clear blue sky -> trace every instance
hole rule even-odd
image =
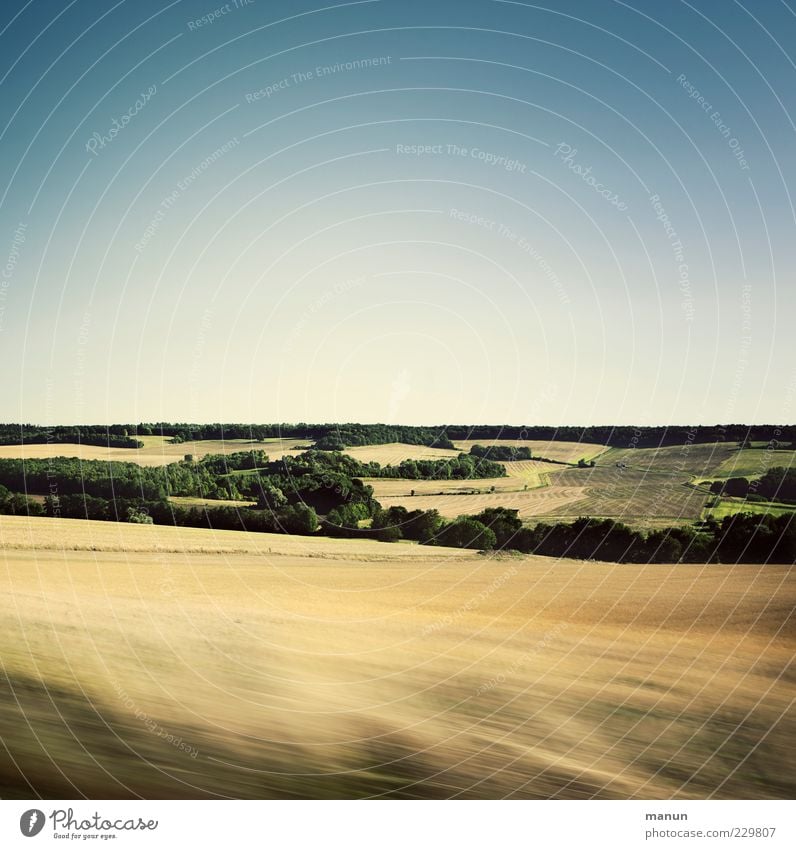
[[[1,15],[0,328],[4,373],[0,420],[57,423],[147,420],[473,422],[542,424],[792,422],[796,419],[796,215],[796,7],[791,0],[467,2],[217,2],[31,2],[4,2]]]

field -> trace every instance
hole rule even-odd
[[[298,439],[268,439],[261,441],[241,439],[229,440],[203,440],[173,444],[159,436],[141,436],[140,440],[145,444],[141,449],[121,448],[111,448],[77,444],[61,443],[0,446],[0,459],[68,457],[75,457],[85,460],[131,462],[146,466],[160,466],[179,461],[190,453],[197,459],[209,454],[228,454],[241,451],[264,450],[272,461],[287,455],[297,455],[311,445],[309,441]],[[296,450],[296,445],[305,447]]]
[[[394,465],[409,459],[420,459],[431,460],[444,459],[457,456],[460,452],[456,450],[443,449],[402,443],[385,443],[387,444],[351,447],[345,449],[345,453],[351,455],[362,463],[376,462],[382,465]]]
[[[695,443],[659,448],[642,448],[628,449],[612,448],[600,457],[598,466],[615,466],[619,465],[638,470],[665,471],[681,475],[696,477],[700,479],[713,477],[719,468],[737,453],[737,448],[734,444],[720,443]]]
[[[720,478],[740,477],[757,478],[763,475],[769,468],[780,467],[790,468],[796,466],[796,451],[781,449],[768,451],[763,448],[750,448],[734,451],[730,457],[717,469],[714,476]]]
[[[78,521],[0,517],[3,564],[0,580],[0,642],[5,674],[0,705],[5,746],[0,753],[0,797],[316,797],[793,798],[796,786],[790,760],[796,725],[794,714],[794,566],[621,566],[530,557],[487,558],[472,552],[360,541],[317,539]]]
[[[590,443],[495,440],[456,441],[456,451],[399,443],[348,448],[346,452],[363,462],[397,464],[406,459],[441,459],[455,456],[475,444],[528,445],[533,454],[574,464],[580,458],[595,461],[595,467],[579,468],[535,460],[506,462],[507,478],[433,481],[390,479],[368,479],[376,497],[385,507],[401,505],[409,509],[436,509],[446,518],[478,513],[488,507],[503,506],[519,510],[519,516],[530,523],[542,520],[571,520],[580,516],[609,517],[643,529],[693,522],[710,513],[718,518],[736,511],[730,504],[708,510],[709,492],[699,482],[741,474],[755,477],[774,465],[793,465],[796,452],[787,450],[768,451],[761,447],[738,450],[736,443],[694,443],[655,449],[612,448]],[[143,449],[105,449],[88,446],[38,445],[0,447],[0,457],[17,456],[37,457],[72,454],[86,458],[121,459],[153,466],[173,462],[188,454],[226,453],[256,449],[264,450],[272,460],[299,453],[308,441],[271,439],[259,443],[248,440],[206,441],[171,445],[159,437],[142,437],[146,444]],[[221,503],[205,499],[176,500],[189,506]],[[222,502],[236,507],[250,502]]]
[[[461,451],[468,453],[473,445],[529,447],[533,457],[541,457],[566,463],[577,463],[579,459],[591,460],[608,450],[607,446],[600,444],[563,441],[546,441],[534,440],[488,439],[486,440],[455,440],[454,445]]]
[[[749,502],[742,499],[730,498],[721,498],[716,506],[704,508],[704,517],[711,516],[719,521],[725,517],[741,513],[750,513],[777,516],[796,512],[796,505],[780,504],[772,502]]]

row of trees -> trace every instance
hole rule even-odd
[[[58,426],[49,428],[27,425],[0,425],[0,445],[43,444],[56,444],[73,443],[96,446],[118,448],[140,448],[145,444],[138,439],[130,436],[126,428],[122,428],[120,433],[116,433],[107,428],[97,426],[82,428],[70,426]]]

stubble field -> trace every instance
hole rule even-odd
[[[5,675],[0,710],[4,747],[0,756],[0,796],[7,797],[318,797],[791,798],[796,790],[789,760],[796,729],[791,705],[796,697],[793,566],[623,566],[528,557],[487,558],[471,552],[415,546],[0,516],[0,647]]]

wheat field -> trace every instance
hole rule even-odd
[[[312,443],[301,439],[285,439],[273,438],[260,441],[248,439],[200,440],[174,444],[160,436],[139,436],[139,440],[145,444],[140,449],[96,446],[70,443],[30,443],[23,445],[0,445],[0,459],[22,459],[64,457],[72,457],[87,460],[130,462],[145,466],[162,466],[182,460],[185,455],[191,454],[196,460],[210,454],[229,454],[237,452],[263,450],[271,460],[278,460],[287,455],[295,456],[308,449]]]
[[[537,557],[485,557],[472,552],[418,546],[77,521],[0,517],[0,645],[2,660],[0,795],[10,797],[278,798],[282,797],[639,798],[791,798],[796,788],[789,761],[794,741],[794,566],[637,566],[559,561]]]

